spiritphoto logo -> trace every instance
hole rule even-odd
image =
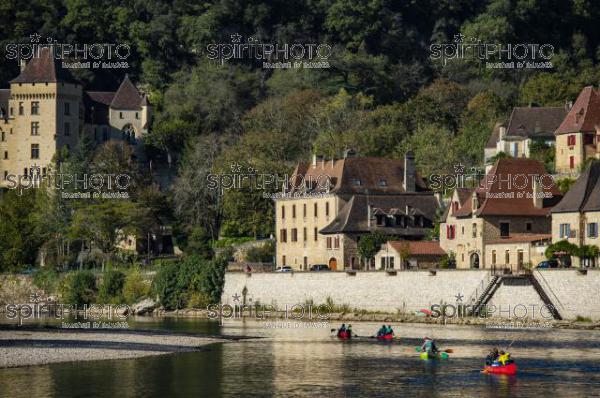
[[[282,175],[275,173],[261,173],[251,166],[235,163],[230,165],[231,173],[214,174],[210,172],[207,176],[207,185],[210,190],[218,190],[222,194],[228,190],[238,190],[263,191],[263,197],[268,198],[277,198],[319,195],[325,194],[333,186],[331,177],[326,174],[305,177],[304,175],[296,174],[291,176],[287,174]]]
[[[263,43],[254,36],[250,36],[244,39],[243,35],[236,33],[231,35],[229,43],[211,43],[206,46],[206,55],[208,59],[220,61],[222,63],[232,60],[239,60],[250,59],[262,62],[262,67],[266,69],[311,68],[320,69],[329,67],[328,59],[332,53],[332,48],[329,44],[323,43]]]
[[[27,174],[7,174],[6,179],[5,188],[13,190],[18,190],[20,195],[25,190],[43,187],[47,189],[62,191],[61,194],[64,199],[88,199],[92,198],[113,199],[125,199],[129,198],[128,190],[133,184],[133,178],[129,175],[124,173],[118,174],[105,174],[101,173],[89,174],[85,173],[81,174],[77,174],[49,172],[39,167],[33,167],[29,169]]]
[[[35,58],[40,58],[44,53],[44,49],[49,49],[53,57],[57,60],[62,61],[62,67],[66,69],[120,69],[129,67],[127,60],[131,53],[131,49],[129,45],[124,43],[62,43],[50,37],[44,37],[37,33],[30,34],[30,43],[9,43],[5,45],[6,58],[18,61],[28,61]]]
[[[50,319],[61,320],[70,320],[60,325],[64,328],[121,328],[126,327],[123,322],[131,311],[128,305],[124,304],[116,305],[95,304],[89,305],[85,304],[81,306],[70,304],[58,303],[53,297],[45,297],[41,294],[37,293],[32,293],[29,298],[29,303],[18,304],[16,303],[5,305],[4,310],[5,318],[16,323],[21,327],[25,321]]]
[[[468,37],[461,34],[456,34],[452,43],[430,44],[430,58],[434,60],[440,60],[443,66],[447,65],[449,61],[460,60],[474,60],[485,63],[486,68],[491,69],[548,69],[553,68],[551,60],[554,55],[554,46],[546,43],[542,44],[536,43],[485,43],[475,37]]]
[[[476,188],[480,187],[486,190],[486,197],[509,198],[528,198],[533,199],[533,194],[529,188],[537,185],[540,191],[536,194],[539,199],[552,198],[552,194],[546,191],[557,186],[555,176],[546,173],[542,174],[509,173],[485,174],[483,170],[478,168],[471,168],[468,172],[464,166],[459,164],[454,166],[455,174],[431,174],[428,179],[429,187],[436,192],[445,192],[449,190],[464,188]],[[494,184],[499,192],[487,192]]]

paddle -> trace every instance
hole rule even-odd
[[[442,350],[439,352],[452,353],[454,352],[453,349],[445,349],[447,350]],[[420,347],[415,347],[416,352],[421,352],[422,350],[422,348]]]

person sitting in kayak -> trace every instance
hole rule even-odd
[[[500,354],[497,359],[497,362],[504,366],[510,363],[514,362],[511,358],[510,353],[507,353],[503,351],[501,351]]]
[[[386,333],[384,334],[388,335],[392,335],[393,337],[394,333],[394,332],[391,326],[392,325],[388,325],[386,329]]]
[[[352,326],[349,324],[346,329],[346,331],[348,338],[351,338],[352,336]]]
[[[499,355],[498,348],[496,347],[494,347],[487,356],[485,362],[485,363],[487,366],[491,366],[494,362],[496,362]]]
[[[385,325],[381,325],[383,326],[378,330],[377,335],[377,337],[381,337],[386,335],[387,333],[387,329]]]
[[[340,328],[338,329],[337,334],[338,337],[345,337],[347,332],[347,330],[345,324],[342,324]]]
[[[429,354],[434,354],[434,355],[438,353],[438,350],[434,340],[429,337],[425,337],[424,342],[421,348],[421,350],[428,353]]]

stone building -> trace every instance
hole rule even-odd
[[[600,241],[598,229],[600,222],[600,162],[592,162],[581,175],[564,197],[552,210],[552,238],[554,243],[562,240],[566,240],[578,246],[587,245],[600,246]],[[580,266],[580,258],[571,258],[573,266]],[[595,267],[598,263],[598,259],[590,259],[590,265]]]
[[[524,157],[529,158],[532,143],[537,141],[550,145],[554,145],[555,141],[554,133],[561,123],[569,111],[569,104],[562,107],[514,107],[509,118],[505,123],[497,123],[491,135],[486,144],[484,151],[484,159],[486,164],[491,163],[491,159],[499,153],[503,152],[513,157],[517,158]]]
[[[582,165],[588,159],[600,158],[600,149],[598,148],[600,129],[600,94],[593,86],[588,86],[583,89],[569,112],[555,132],[556,140],[556,152],[555,159],[557,173],[579,174]]]
[[[387,235],[409,240],[424,239],[433,226],[438,201],[415,170],[413,154],[409,151],[404,160],[387,159],[371,157],[357,157],[353,151],[348,151],[344,158],[327,160],[314,155],[312,163],[307,162],[298,164],[282,197],[275,200],[277,241],[276,248],[276,261],[278,266],[287,265],[299,270],[306,270],[316,264],[327,264],[332,270],[357,269],[363,267],[375,268],[374,260],[370,265],[362,263],[357,251],[357,245],[361,236],[377,230]]]
[[[416,269],[437,268],[441,259],[447,254],[442,250],[438,241],[416,241],[397,240],[393,241],[389,241],[382,245],[375,257],[375,261],[376,269],[397,270]]]
[[[63,69],[49,47],[40,51],[40,57],[32,58],[27,64],[22,65],[21,73],[10,82],[10,88],[0,90],[0,187],[7,186],[7,179],[30,179],[35,175],[43,175],[49,171],[54,155],[65,148],[71,150],[77,146],[85,133],[96,145],[112,139],[124,140],[136,146],[136,152],[140,154],[138,142],[148,131],[151,115],[151,111],[146,96],[141,93],[126,75],[116,92],[86,91],[67,69]]]
[[[460,188],[455,190],[440,223],[440,244],[446,253],[454,255],[457,268],[486,268],[497,267],[517,269],[528,263],[534,263],[540,259],[540,246],[546,245],[550,240],[551,224],[550,209],[562,198],[551,176],[547,175],[542,164],[536,160],[521,158],[500,158],[483,179],[478,188]]]

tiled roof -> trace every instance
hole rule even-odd
[[[302,179],[295,177],[299,175],[304,177],[304,181],[319,182],[307,191],[320,192],[325,191],[324,186],[328,176],[333,186],[329,190],[330,192],[344,194],[366,193],[395,194],[404,193],[403,183],[404,175],[404,160],[372,157],[349,157],[341,159],[318,160],[314,167],[311,162],[300,162],[292,174],[291,181],[301,181]],[[416,172],[416,192],[423,192],[428,191],[425,182]],[[301,184],[292,184],[292,191],[302,191],[302,187],[297,186]]]
[[[600,127],[600,95],[594,87],[588,86],[583,89],[568,114],[558,128],[555,133],[557,135],[575,132],[595,132],[597,126]]]
[[[435,241],[389,241],[388,244],[397,251],[400,251],[407,247],[410,255],[432,255],[441,256],[446,254],[440,246],[439,242]]]
[[[551,240],[552,236],[551,234],[534,234],[518,233],[516,234],[512,234],[508,237],[490,241],[485,244],[494,244],[515,243],[523,243],[540,241],[545,240]]]
[[[567,111],[566,107],[514,107],[507,124],[508,125],[506,133],[507,136],[526,137],[532,138],[535,137],[544,137],[553,136],[556,130],[567,115]]]
[[[113,99],[110,105],[112,109],[127,110],[140,110],[143,98],[141,94],[129,78],[127,74],[115,94]]]
[[[584,171],[559,203],[552,209],[552,213],[600,211],[600,162],[595,161],[591,163]]]
[[[421,215],[432,225],[438,206],[437,200],[432,193],[421,193],[423,194],[375,195],[366,195],[358,194],[351,197],[332,222],[319,232],[323,234],[348,233],[366,233],[379,230],[389,235],[406,236],[417,238],[425,237],[430,228],[424,227],[377,226],[375,217],[373,217],[369,227],[369,205],[373,215],[377,213],[390,215],[395,214],[405,214],[411,218],[417,215]]]
[[[24,69],[17,78],[11,80],[11,83],[39,83],[64,82],[77,84],[77,82],[68,69],[63,69],[59,61],[54,57],[50,48],[42,48],[39,54],[39,57],[35,57],[28,61]]]
[[[544,178],[544,184],[540,188],[542,192],[551,197],[543,199],[542,208],[535,208],[533,198],[533,176],[548,176],[542,164],[537,160],[521,158],[499,158],[496,163],[482,181],[479,188],[475,190],[479,206],[475,211],[472,207],[472,200],[467,200],[454,215],[458,217],[472,216],[473,211],[479,216],[503,215],[510,216],[543,216],[548,215],[551,209],[562,197],[555,183],[550,187],[548,181],[550,177]]]

